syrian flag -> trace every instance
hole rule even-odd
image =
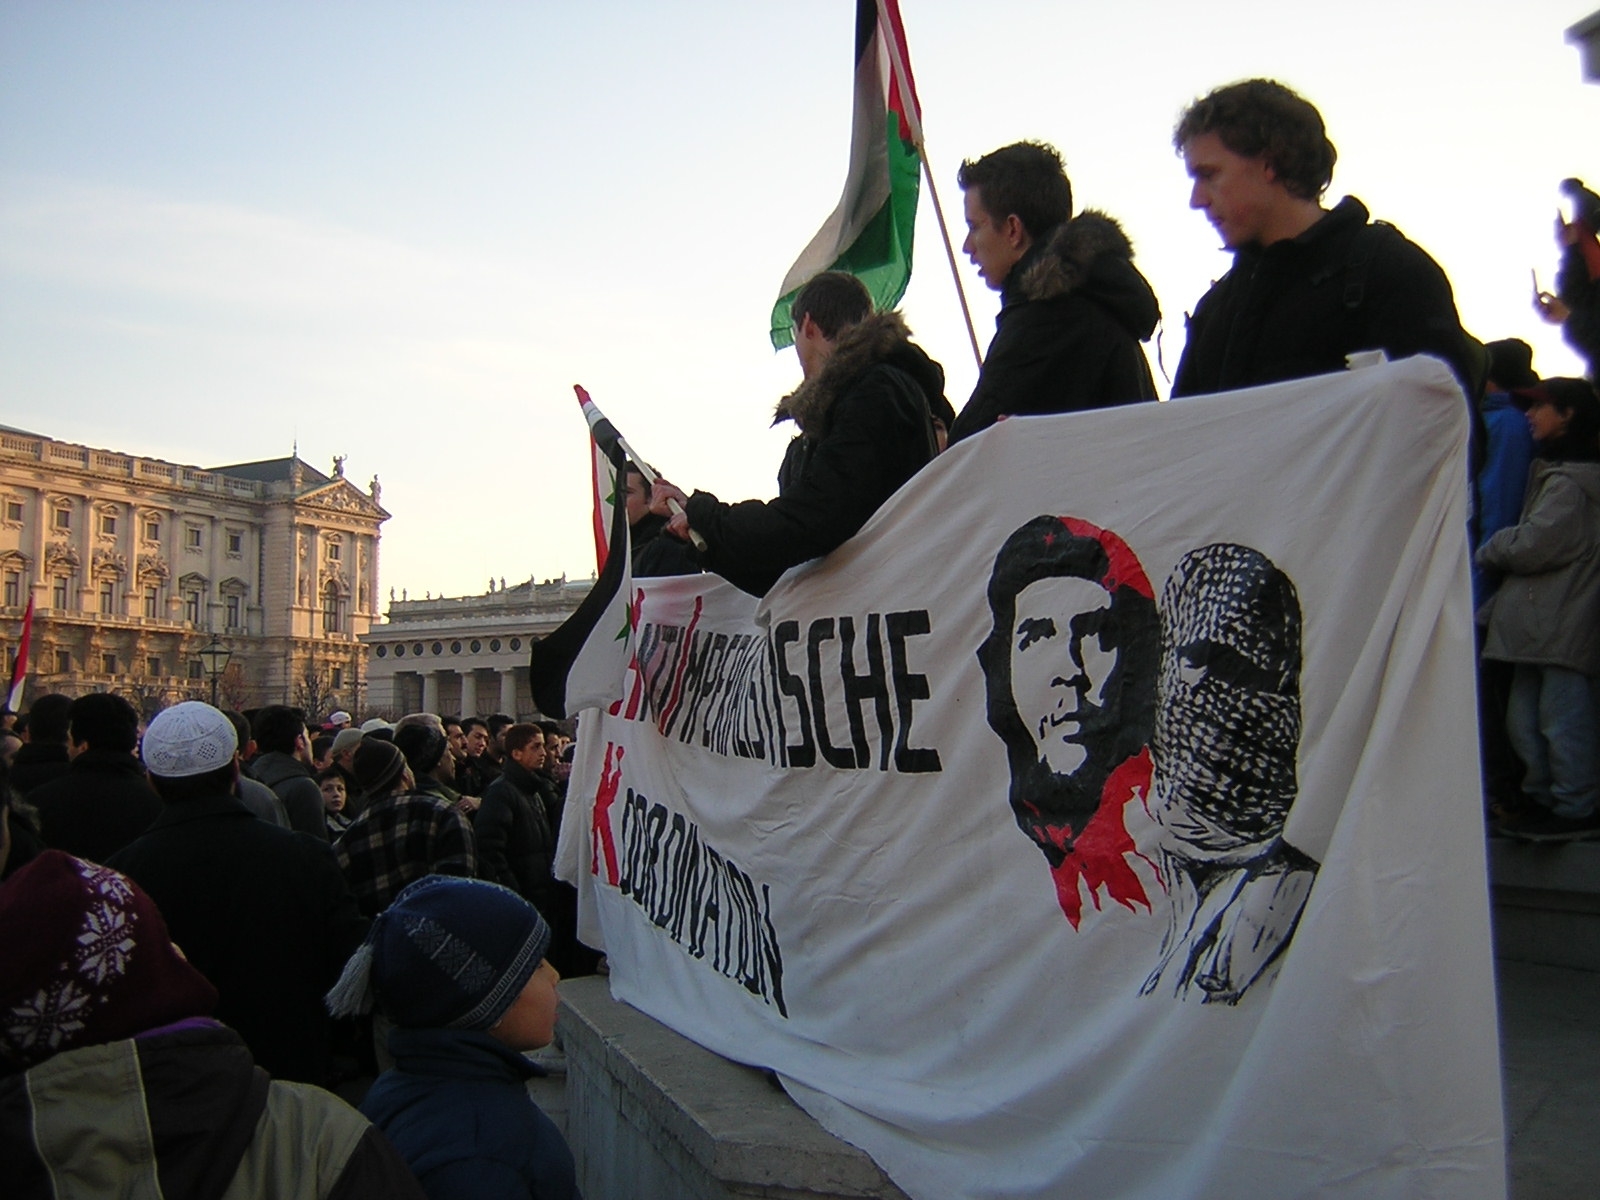
[[[857,0],[856,13],[854,108],[849,171],[839,204],[788,272],[771,315],[771,337],[775,350],[792,345],[791,306],[800,288],[815,275],[831,269],[850,273],[864,282],[878,310],[892,308],[904,294],[909,279],[921,165],[921,120],[897,0]]]
[[[575,611],[558,629],[532,645],[530,660],[530,686],[537,709],[548,717],[563,718],[589,708],[605,708],[620,700],[624,675],[633,651],[631,549],[626,511],[626,444],[581,386],[574,389],[590,427],[593,468],[593,521],[597,569],[597,582]]]
[[[11,675],[5,706],[15,713],[19,711],[27,672],[34,612],[34,598],[30,595],[24,616],[21,635]]]

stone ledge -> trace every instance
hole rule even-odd
[[[1600,972],[1600,843],[1533,844],[1495,838],[1488,845],[1496,956],[1500,959]]]
[[[580,1186],[589,1199],[649,1195],[724,1198],[904,1200],[904,1195],[865,1153],[828,1133],[786,1095],[769,1073],[721,1058],[629,1006],[611,999],[607,978],[591,977],[562,982],[561,1032],[567,1062],[568,1138],[579,1164]]]
[[[1488,840],[1488,852],[1490,881],[1496,887],[1522,888],[1600,896],[1600,841],[1567,843],[1538,844],[1497,837]]]

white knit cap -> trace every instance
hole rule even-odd
[[[151,775],[168,778],[183,778],[221,769],[232,760],[237,750],[237,736],[231,721],[219,710],[202,702],[186,701],[163,710],[150,723],[142,740],[142,758]]]

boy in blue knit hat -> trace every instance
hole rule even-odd
[[[559,975],[545,958],[552,932],[536,909],[510,890],[488,882],[431,874],[405,888],[376,920],[365,944],[353,956],[327,1001],[336,1017],[379,1009],[395,1024],[387,1043],[397,1065],[379,1076],[360,1109],[388,1137],[417,1176],[430,1200],[513,1197],[537,1200],[577,1200],[574,1159],[559,1130],[530,1098],[525,1084],[538,1070],[522,1053],[548,1045],[553,1038]]]

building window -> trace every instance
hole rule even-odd
[[[57,674],[66,674],[72,672],[72,664],[70,650],[56,650],[55,655],[55,669]]]
[[[327,545],[327,558],[331,561],[338,561],[341,557],[341,547],[339,541],[330,541]]]
[[[144,524],[144,539],[151,542],[158,542],[160,538],[160,523],[158,519],[147,519]]]
[[[103,614],[113,614],[115,610],[115,593],[114,580],[102,580],[99,586],[99,612]]]
[[[58,530],[71,530],[71,509],[66,507],[59,507],[54,510],[53,519],[53,527]]]
[[[202,548],[203,540],[203,536],[202,529],[198,527],[187,527],[185,531],[185,537],[186,545],[189,549],[198,550]]]
[[[20,573],[15,571],[7,571],[4,578],[4,606],[9,607],[18,607],[21,603],[21,582]]]
[[[376,647],[375,651],[376,657],[383,658],[387,656],[388,650],[387,646],[381,644]]]
[[[59,610],[66,610],[68,606],[69,582],[65,576],[58,576],[53,579],[52,586],[52,607]]]
[[[99,532],[103,535],[107,535],[114,536],[117,531],[117,519],[116,515],[107,513],[101,513],[99,521]]]
[[[435,656],[441,654],[443,649],[442,643],[438,642],[434,642],[431,647],[432,652]]]
[[[200,680],[204,678],[203,664],[198,660],[191,660],[188,665],[187,677],[191,680]]]
[[[233,556],[238,556],[242,554],[243,544],[243,533],[229,530],[227,534],[227,552]]]
[[[237,628],[242,626],[240,597],[236,595],[228,595],[226,599],[226,625],[231,628]]]
[[[117,673],[117,659],[114,652],[106,652],[101,654],[101,670],[103,674],[109,675],[113,675]]]
[[[337,589],[331,584],[324,594],[323,615],[323,627],[325,632],[338,632],[342,627],[342,607]]]
[[[496,638],[490,640],[489,647],[490,651],[495,653],[499,652],[501,648],[500,639]]]
[[[200,624],[201,593],[196,590],[191,590],[184,593],[184,618],[188,623],[196,625]]]
[[[146,675],[158,678],[162,676],[162,663],[160,657],[156,656],[147,657],[146,664]]]
[[[336,667],[331,668],[331,674],[330,685],[331,689],[336,691],[342,689],[344,685],[343,676],[343,667]]]
[[[148,618],[156,618],[158,614],[158,588],[148,585],[144,590],[143,597],[143,615]]]
[[[8,523],[19,524],[23,521],[23,504],[19,501],[7,500],[5,504],[5,519]]]

